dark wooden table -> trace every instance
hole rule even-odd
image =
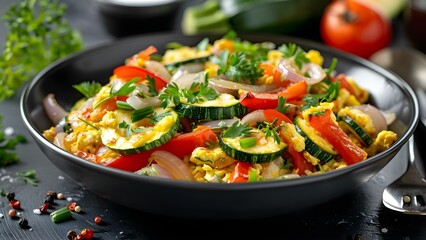
[[[30,228],[24,229],[19,227],[17,218],[13,219],[6,215],[9,209],[8,200],[4,197],[0,197],[0,214],[4,215],[0,220],[0,239],[66,239],[66,235],[69,230],[79,231],[84,228],[94,229],[94,239],[262,239],[426,239],[426,217],[406,215],[389,210],[383,206],[381,200],[382,192],[386,185],[401,175],[406,165],[407,153],[406,147],[381,171],[369,181],[351,192],[329,202],[313,207],[281,216],[265,219],[230,221],[231,220],[216,221],[177,219],[149,214],[133,210],[106,200],[84,189],[69,179],[51,163],[39,149],[25,128],[19,113],[19,104],[20,92],[13,98],[0,102],[0,112],[4,117],[3,126],[14,128],[15,134],[24,134],[29,142],[18,146],[20,163],[0,169],[0,189],[8,192],[13,191],[21,202],[22,210],[18,211],[29,221]],[[93,1],[83,0],[67,0],[69,21],[82,33],[86,47],[90,47],[110,41],[114,39],[104,28],[99,20],[99,16]],[[72,200],[82,207],[82,213],[73,214],[73,219],[59,223],[53,223],[48,215],[38,215],[32,212],[43,203],[48,190],[64,193],[68,200],[55,200],[55,208],[66,205]],[[16,171],[34,169],[40,182],[36,188],[16,180]],[[401,20],[397,20],[394,25],[395,35],[392,46],[405,46],[409,45],[404,36]],[[0,0],[0,16],[4,12],[7,6],[16,1],[8,0]],[[0,46],[3,46],[6,28],[2,25],[0,29]],[[102,217],[104,224],[96,225],[93,221],[95,216]],[[304,37],[320,40],[316,34]]]

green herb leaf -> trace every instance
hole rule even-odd
[[[112,92],[113,86],[111,86],[110,95],[99,102],[93,107],[96,108],[108,100],[114,97],[121,96],[125,96],[129,94],[135,90],[136,88],[137,87],[133,84],[139,80],[139,78],[135,78],[125,83],[120,89],[115,92]]]
[[[23,170],[16,172],[16,175],[25,183],[27,183],[33,186],[37,186],[37,185],[39,181],[36,177],[36,171],[32,169],[28,170]]]
[[[278,111],[284,114],[287,112],[290,106],[288,105],[286,105],[286,98],[285,98],[281,96],[278,97],[278,102],[277,111]]]
[[[250,134],[252,129],[248,124],[249,123],[242,123],[239,121],[234,121],[229,128],[222,133],[224,138],[233,138],[242,137],[246,136]]]
[[[88,125],[97,130],[99,130],[99,128],[97,127],[85,120],[80,117],[78,117],[78,119]]]
[[[148,93],[152,95],[150,96],[158,96],[158,92],[156,88],[156,86],[155,79],[152,77],[148,75],[147,74],[146,81],[147,79],[148,89]]]
[[[102,87],[102,86],[100,83],[96,82],[82,82],[82,83],[75,85],[72,86],[85,96],[86,99],[88,99],[96,95]]]
[[[306,58],[304,50],[300,47],[293,43],[289,43],[288,45],[284,44],[280,47],[277,49],[284,54],[284,57],[288,58],[292,58],[294,59],[294,63],[298,66],[299,70],[301,69],[303,63],[309,63],[309,59],[307,58]]]
[[[227,76],[231,81],[240,82],[245,82],[253,84],[262,76],[263,69],[259,68],[258,65],[260,63],[259,59],[248,59],[245,52],[234,52],[230,54],[227,50],[220,52],[218,57],[216,56],[212,58],[212,62],[219,65],[220,67],[217,74],[223,74]]]
[[[17,145],[21,143],[26,143],[26,138],[22,135],[10,136],[6,136],[3,125],[2,126],[3,117],[4,116],[0,115],[0,167],[2,167],[17,163],[19,160],[18,156],[15,151]]]
[[[138,109],[132,112],[132,122],[136,122],[151,115],[154,111],[154,107],[150,106],[144,108]]]
[[[262,130],[265,134],[265,136],[266,138],[273,137],[275,142],[279,144],[280,144],[281,140],[278,134],[278,130],[279,126],[274,126],[274,124],[278,121],[277,117],[275,120],[270,123],[265,121],[261,123],[259,123],[258,128]]]
[[[5,48],[0,58],[0,101],[6,98],[12,97],[21,85],[55,60],[62,58],[83,48],[83,42],[79,33],[67,22],[65,17],[66,9],[66,5],[56,0],[21,0],[11,5],[3,17],[9,29],[6,38]]]

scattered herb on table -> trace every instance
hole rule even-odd
[[[37,186],[38,182],[38,180],[36,177],[36,171],[32,169],[30,170],[24,170],[16,172],[16,175],[25,183],[27,183],[33,186]]]
[[[56,0],[22,0],[11,5],[3,17],[9,29],[6,39],[4,50],[0,58],[0,93],[0,101],[6,98],[12,97],[21,85],[49,64],[54,61],[82,49],[83,45],[80,34],[67,22],[64,16],[66,11],[66,5]]]
[[[25,137],[21,135],[11,136],[7,136],[5,132],[4,131],[2,123],[3,117],[4,116],[0,115],[0,167],[2,167],[16,163],[19,161],[18,155],[13,151],[16,149],[16,145],[20,143],[25,143],[26,141]]]

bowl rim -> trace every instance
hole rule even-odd
[[[375,72],[384,77],[390,81],[410,98],[410,107],[413,107],[413,114],[410,123],[402,136],[398,136],[398,140],[385,151],[371,157],[361,162],[338,169],[323,173],[292,179],[256,182],[233,184],[194,182],[172,180],[163,178],[149,177],[91,162],[72,154],[48,141],[37,129],[31,118],[27,103],[27,99],[32,89],[37,82],[44,78],[46,74],[77,58],[83,57],[116,45],[125,45],[131,42],[144,40],[152,38],[165,37],[172,39],[177,36],[187,38],[222,37],[214,34],[208,34],[193,36],[185,36],[179,33],[173,33],[165,32],[154,34],[144,34],[126,37],[109,42],[90,47],[82,51],[70,55],[62,59],[57,60],[49,65],[37,74],[25,87],[21,95],[19,107],[22,119],[32,137],[38,140],[38,144],[42,144],[51,149],[57,154],[73,160],[73,164],[86,168],[90,168],[98,173],[115,175],[117,177],[128,179],[135,182],[148,183],[190,190],[217,190],[224,191],[268,189],[287,187],[294,187],[320,181],[325,181],[350,172],[359,170],[374,162],[379,161],[383,155],[387,155],[396,154],[413,134],[419,120],[419,105],[415,94],[411,87],[400,77],[395,73],[367,60],[310,40],[283,35],[265,34],[261,36],[255,36],[248,34],[239,34],[239,39],[246,39],[248,38],[261,40],[270,39],[270,41],[294,42],[298,44],[306,45],[319,50],[321,53],[324,51],[331,53],[338,58],[344,58],[352,62],[354,61],[370,70]]]

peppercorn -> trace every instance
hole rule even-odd
[[[24,218],[20,218],[18,223],[21,228],[28,228],[28,220]]]
[[[49,212],[48,211],[49,205],[49,203],[45,203],[39,207],[40,212],[45,213]]]
[[[93,237],[93,230],[92,230],[88,228],[84,228],[86,229],[82,229],[80,234],[83,239],[92,239]]]
[[[58,193],[57,196],[58,199],[64,199],[65,198],[63,193]]]
[[[53,199],[57,199],[57,193],[54,191],[48,191],[46,195],[49,197],[52,197]]]
[[[8,200],[9,201],[10,201],[14,200],[15,196],[15,193],[13,192],[8,192],[6,196]]]
[[[10,201],[9,205],[15,209],[19,209],[21,208],[20,201],[15,199],[14,199]]]
[[[77,233],[73,230],[71,230],[67,232],[67,237],[69,240],[73,240],[77,238]]]
[[[102,218],[98,216],[97,216],[94,218],[94,222],[99,225],[100,224],[102,223]]]
[[[44,202],[44,203],[48,203],[49,207],[53,205],[54,203],[54,197],[52,196],[46,196]]]
[[[11,217],[12,218],[16,216],[17,214],[16,210],[12,209],[11,208],[8,212],[9,217]]]

